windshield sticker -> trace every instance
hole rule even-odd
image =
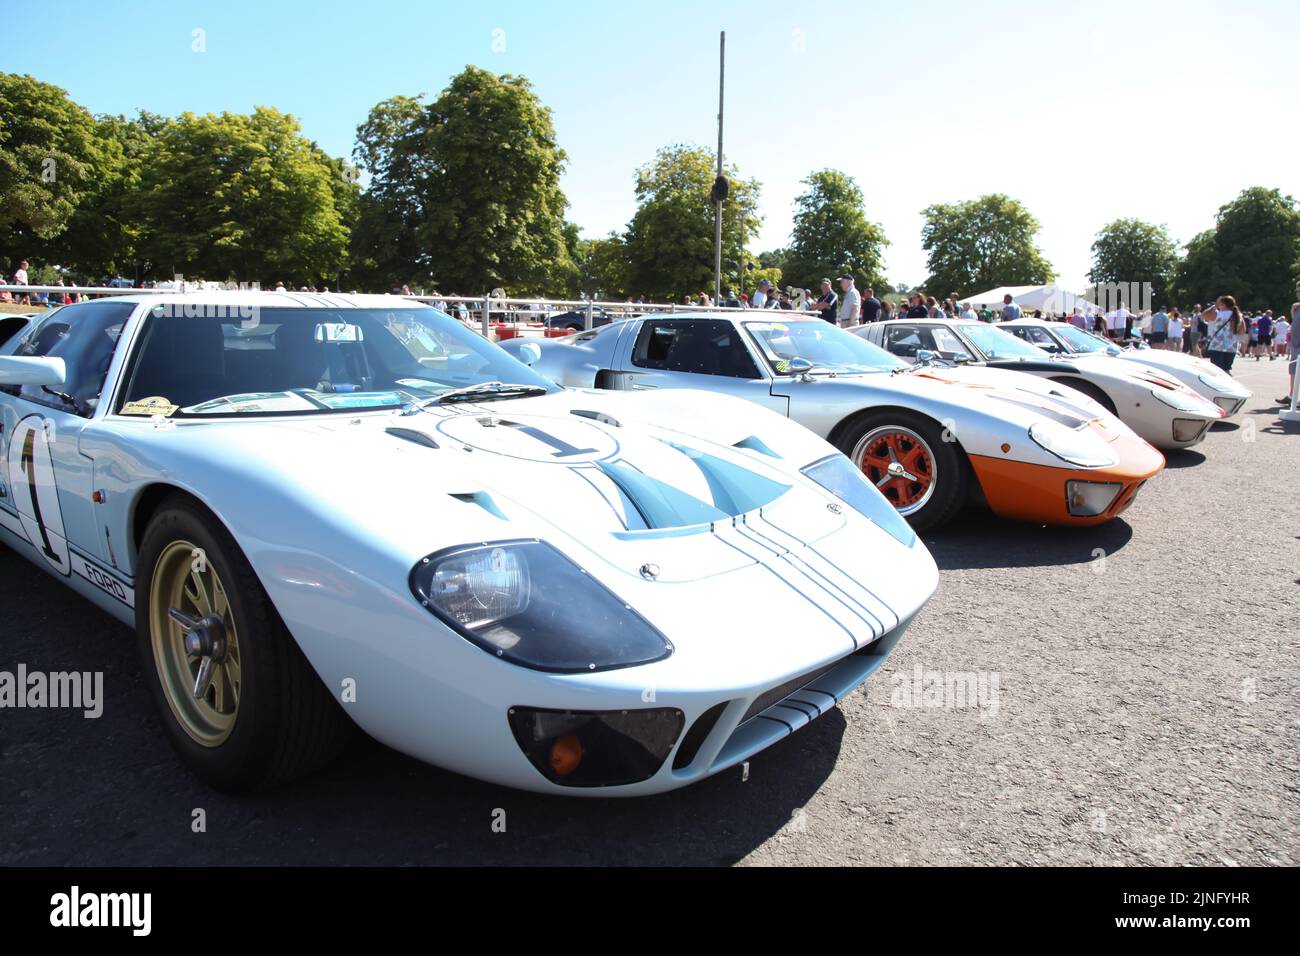
[[[158,416],[170,417],[178,410],[178,406],[172,403],[165,397],[156,396],[125,403],[119,413],[125,415]]]

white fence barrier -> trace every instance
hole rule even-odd
[[[470,324],[476,325],[481,333],[491,340],[524,336],[545,336],[548,332],[547,319],[571,312],[580,313],[585,330],[593,329],[598,311],[615,321],[653,313],[698,312],[724,313],[749,310],[745,308],[677,303],[614,302],[594,300],[570,300],[484,296],[454,296],[415,294],[403,295],[391,294],[393,298],[403,298],[447,307],[448,311]],[[156,288],[125,288],[109,286],[28,285],[0,285],[0,294],[19,295],[43,294],[47,296],[89,296],[190,294],[211,291],[268,291],[249,289],[213,289],[202,286],[188,286]],[[286,290],[285,295],[297,294],[292,290]]]

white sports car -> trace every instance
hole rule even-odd
[[[1218,406],[1230,417],[1238,413],[1252,394],[1234,378],[1207,360],[1183,353],[1144,346],[1123,348],[1067,323],[1024,318],[1000,324],[996,326],[1013,334],[1049,353],[1069,358],[1080,355],[1104,355],[1154,368],[1178,380]]]
[[[739,763],[830,709],[877,668],[937,586],[936,564],[904,520],[835,448],[781,416],[733,398],[700,393],[610,396],[561,390],[441,312],[389,297],[253,292],[121,296],[51,310],[0,347],[0,540],[136,630],[145,675],[168,735],[185,762],[213,786],[240,791],[276,784],[325,762],[355,723],[381,741],[422,760],[509,786],[557,793],[637,795],[675,789]]]
[[[1078,390],[1104,406],[1145,440],[1160,449],[1182,449],[1200,443],[1212,423],[1225,417],[1225,411],[1177,380],[1155,369],[1124,365],[1102,355],[1053,356],[995,325],[969,320],[916,318],[873,323],[852,329],[856,334],[899,355],[914,355],[920,350],[931,350],[949,359],[1026,372]]]

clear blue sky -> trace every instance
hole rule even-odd
[[[1180,243],[1211,224],[1215,209],[1249,184],[1300,194],[1300,6],[1295,0],[1035,2],[1028,0],[862,2],[568,2],[338,2],[141,0],[118,3],[1,0],[6,28],[0,67],[58,84],[96,113],[246,111],[261,103],[298,115],[306,133],[335,155],[350,155],[356,127],[374,103],[393,94],[437,93],[465,63],[528,76],[553,114],[569,163],[564,182],[573,218],[589,236],[624,226],[634,210],[633,170],[671,142],[715,144],[717,33],[728,30],[727,156],[763,184],[759,250],[785,244],[800,178],[815,168],[833,166],[854,175],[865,191],[868,215],[887,229],[887,277],[917,285],[925,276],[920,210],[928,204],[1002,190],[1024,201],[1043,224],[1042,246],[1065,282],[1083,285],[1095,231],[1112,218],[1129,215],[1167,224]],[[206,52],[193,53],[194,31],[202,29]]]

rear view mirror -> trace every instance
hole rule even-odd
[[[19,386],[60,386],[66,383],[66,366],[63,358],[47,357],[32,357],[0,356],[0,385]]]
[[[361,343],[364,339],[363,332],[360,326],[347,323],[318,323],[315,329],[315,339],[317,343],[344,344]]]

